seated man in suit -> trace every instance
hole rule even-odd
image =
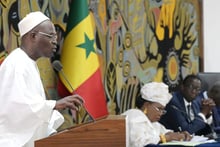
[[[206,135],[210,134],[212,129],[210,128],[208,123],[212,123],[209,121],[211,114],[212,109],[215,105],[214,101],[213,100],[208,98],[204,100],[202,93],[200,92],[201,86],[201,80],[195,75],[188,75],[183,81],[180,86],[180,90],[173,93],[173,97],[166,107],[167,113],[163,115],[160,121],[165,127],[171,129],[175,131],[181,130],[183,131],[187,131],[191,134],[202,135]]]
[[[212,111],[213,113],[212,112],[213,119],[213,123],[214,131],[216,131],[216,133],[220,134],[220,81],[216,81],[218,82],[215,82],[213,86],[212,86],[208,92],[208,96],[213,99],[216,105],[213,109]]]

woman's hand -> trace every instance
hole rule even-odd
[[[184,141],[190,141],[192,139],[192,135],[187,132],[188,131],[182,131],[184,132],[180,132],[180,133],[185,135],[185,137]]]
[[[167,142],[175,140],[178,141],[188,141],[192,139],[192,136],[186,131],[182,131],[184,132],[169,132],[165,134],[166,140]]]

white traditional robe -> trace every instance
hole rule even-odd
[[[129,147],[143,147],[148,144],[158,144],[160,140],[160,134],[164,134],[168,132],[173,131],[167,129],[162,125],[158,122],[154,122],[152,123],[144,113],[138,109],[130,109],[123,113],[122,115],[126,115],[127,117],[128,124],[129,130]]]
[[[45,94],[36,62],[27,56],[25,52],[19,48],[18,48],[9,54],[9,55],[0,66],[0,131],[0,147],[30,147],[34,146],[34,141],[46,137],[57,130],[55,130],[62,124],[64,120],[62,115],[57,111],[53,109],[55,105],[56,101],[52,100],[46,100]]]

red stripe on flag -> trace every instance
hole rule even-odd
[[[107,105],[104,90],[103,85],[101,84],[102,82],[100,72],[101,74],[99,67],[98,70],[89,78],[81,85],[75,90],[75,94],[76,93],[83,97],[85,101],[85,106],[87,110],[94,119],[100,118],[105,116],[108,115]]]
[[[57,87],[58,94],[61,98],[71,95],[71,94],[68,90],[63,83],[59,77]]]

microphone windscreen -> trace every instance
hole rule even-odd
[[[179,107],[178,109],[175,105],[171,105],[172,108],[179,111]]]
[[[61,71],[63,67],[62,66],[61,62],[58,60],[54,60],[56,61],[53,61],[52,65],[55,70],[59,72]]]

